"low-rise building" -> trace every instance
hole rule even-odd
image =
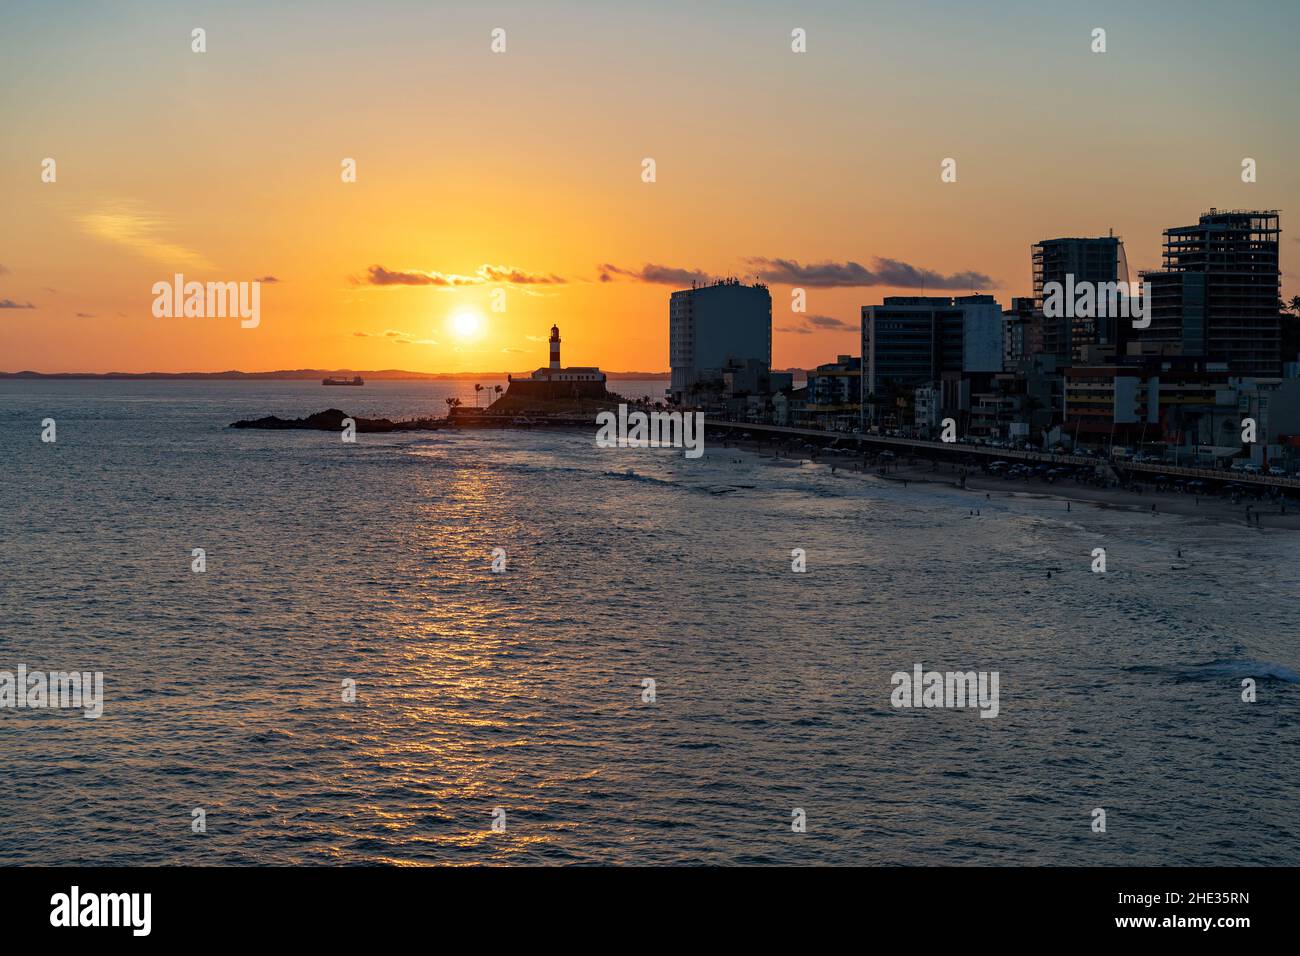
[[[855,356],[839,355],[835,363],[826,363],[809,372],[806,385],[808,397],[804,407],[803,419],[811,427],[821,427],[839,430],[857,428],[860,422],[861,410],[861,359]]]
[[[1300,380],[1233,376],[1227,364],[1197,356],[1130,356],[1121,364],[1070,368],[1065,371],[1065,434],[1084,443],[1151,449],[1162,444],[1169,453],[1212,460],[1245,454],[1262,466],[1286,452],[1286,436],[1300,432]]]
[[[933,436],[938,430],[942,419],[942,388],[935,384],[927,384],[914,389],[913,410],[913,424],[918,433],[928,438]]]

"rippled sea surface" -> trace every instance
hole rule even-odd
[[[351,446],[332,433],[228,430],[236,418],[308,414],[333,405],[359,415],[442,414],[456,383],[372,383],[361,389],[324,389],[313,383],[2,382],[0,394],[0,669],[103,670],[107,703],[97,721],[73,711],[0,709],[0,863],[270,863],[1300,864],[1300,535],[1024,498],[996,501],[950,489],[890,483],[713,447],[694,462],[668,450],[595,449],[593,432],[363,435]],[[1001,713],[891,708],[892,673],[925,669],[998,671]],[[1089,571],[1094,547],[1107,548],[1108,573]],[[39,442],[44,417],[57,420],[57,443]],[[791,549],[806,549],[808,572],[791,573]],[[191,548],[206,549],[207,572],[190,572]],[[491,551],[506,550],[508,571],[491,573]],[[1106,809],[1107,832],[1092,833],[1092,809]],[[190,832],[193,809],[206,811],[207,833]],[[1257,681],[1257,702],[1242,702],[1242,679]],[[791,832],[794,808],[807,812],[807,833]],[[506,811],[506,832],[491,831],[493,808]],[[356,703],[341,701],[343,680],[356,680]],[[644,679],[655,681],[655,703],[642,702]],[[624,391],[658,394],[661,382]]]

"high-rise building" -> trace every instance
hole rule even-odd
[[[670,298],[670,351],[671,381],[667,396],[678,404],[700,381],[721,380],[725,369],[746,367],[751,361],[760,362],[764,368],[771,368],[771,297],[767,286],[762,284],[746,285],[735,279],[726,279],[713,284],[673,292]]]
[[[1073,287],[1083,282],[1099,284],[1128,281],[1128,268],[1122,240],[1113,236],[1090,238],[1062,238],[1043,240],[1032,247],[1032,259],[1035,309],[1043,311],[1046,285],[1054,282],[1066,287],[1068,275],[1073,277]],[[1073,317],[1063,315],[1046,317],[1044,323],[1045,351],[1064,360],[1081,362],[1086,346],[1117,346],[1124,331],[1115,316]]]
[[[1130,333],[1145,352],[1204,357],[1211,361],[1226,362],[1235,375],[1278,376],[1281,368],[1281,342],[1279,244],[1279,211],[1223,211],[1212,209],[1195,225],[1165,229],[1163,270],[1142,274],[1151,287],[1150,327]]]
[[[874,408],[892,395],[911,394],[917,386],[937,383],[946,377],[955,381],[970,373],[997,373],[1003,370],[1004,334],[1002,308],[990,294],[953,297],[898,296],[884,298],[882,305],[862,307],[862,386],[864,422],[873,420]]]

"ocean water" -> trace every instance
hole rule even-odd
[[[0,863],[19,864],[1230,864],[1300,864],[1300,535],[1031,499],[987,501],[979,494],[861,477],[710,446],[698,461],[664,449],[596,449],[592,434],[517,432],[362,435],[350,446],[331,433],[232,431],[230,421],[267,414],[304,415],[333,405],[359,415],[442,414],[451,383],[377,383],[352,391],[302,383],[0,382],[0,669],[104,671],[105,713],[95,721],[68,710],[0,709]],[[999,672],[999,711],[892,708],[892,673],[928,669]],[[1093,548],[1107,549],[1108,573],[1090,572]],[[57,420],[57,443],[39,441],[44,417]],[[206,549],[207,572],[190,571],[191,548]],[[807,550],[807,573],[791,573],[793,548]],[[492,549],[506,549],[507,571],[491,572]],[[1257,680],[1257,701],[1242,702],[1242,679]],[[1093,808],[1106,810],[1106,833],[1092,833]],[[204,810],[207,833],[191,832],[194,809]],[[807,832],[791,832],[794,810],[805,811]],[[356,702],[342,701],[343,681],[356,681]],[[494,809],[505,811],[505,832],[491,830]]]

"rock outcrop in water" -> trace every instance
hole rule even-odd
[[[339,409],[328,409],[303,418],[287,419],[271,416],[250,420],[241,420],[231,424],[230,428],[248,428],[278,430],[311,430],[342,431],[344,419],[351,417]],[[358,433],[367,433],[412,430],[427,430],[445,427],[445,420],[423,419],[395,422],[386,418],[374,419],[354,417],[355,426]]]
[[[573,400],[557,401],[535,400],[515,408],[503,404],[504,397],[489,408],[452,408],[446,418],[423,418],[393,421],[385,418],[374,419],[351,416],[339,409],[328,409],[302,418],[288,419],[272,416],[234,422],[228,427],[273,430],[303,430],[342,431],[344,419],[351,417],[358,433],[425,431],[448,429],[495,429],[541,427],[592,427],[594,411],[616,407],[611,400]]]

